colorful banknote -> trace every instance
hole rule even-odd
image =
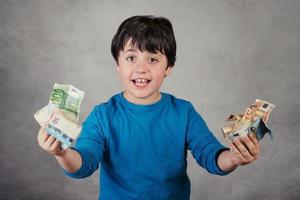
[[[228,125],[230,126],[225,126],[221,129],[223,134],[224,138],[231,141],[238,137],[246,135],[252,132],[255,133],[258,139],[261,140],[267,132],[273,139],[271,128],[270,130],[266,124],[269,118],[269,116],[271,112],[275,107],[275,105],[266,101],[258,99],[256,99],[255,104],[249,106],[246,110],[244,114],[232,114],[228,117],[226,121],[232,124]]]
[[[78,136],[81,130],[81,126],[77,125],[78,120],[80,111],[80,106],[84,96],[84,92],[78,89],[71,85],[61,84],[55,83],[51,93],[50,98],[48,105],[44,107],[35,113],[34,117],[41,126],[46,127],[46,131],[51,135],[58,139],[61,143],[61,147],[64,149],[70,147],[73,142]],[[39,133],[38,137],[42,137],[42,133]]]
[[[49,100],[49,110],[53,109],[54,110],[58,108],[59,109],[63,111],[64,115],[72,121],[77,122],[78,120],[79,115],[80,111],[80,106],[84,96],[84,92],[78,89],[71,85],[61,84],[59,84],[55,83]]]
[[[61,146],[64,150],[65,149],[71,146],[73,142],[78,136],[81,130],[81,126],[67,119],[61,111],[55,111],[48,122],[46,128],[47,133],[48,133],[53,136],[61,142]]]

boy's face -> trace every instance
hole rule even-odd
[[[160,94],[159,90],[162,84],[165,77],[171,73],[172,67],[167,67],[167,60],[166,56],[158,52],[154,54],[147,51],[141,51],[136,47],[132,47],[130,39],[126,44],[123,51],[120,52],[118,59],[118,64],[117,69],[120,75],[121,80],[124,87],[124,97],[129,101],[133,103],[140,104],[150,104],[155,102],[160,99]]]

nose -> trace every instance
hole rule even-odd
[[[135,72],[138,74],[145,74],[146,72],[145,68],[138,67]]]
[[[142,61],[140,61],[139,63],[138,61],[135,72],[138,74],[143,74],[147,72],[148,70],[146,65],[147,64]]]

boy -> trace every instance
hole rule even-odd
[[[258,158],[260,147],[254,134],[236,140],[230,144],[231,151],[220,144],[209,130],[204,121],[189,102],[159,91],[165,77],[171,74],[175,62],[176,52],[176,43],[172,26],[169,20],[163,17],[145,16],[135,16],[123,21],[112,41],[111,51],[117,65],[117,69],[124,87],[124,91],[111,97],[108,102],[95,106],[93,110],[83,124],[83,129],[75,147],[64,150],[59,147],[59,141],[48,135],[42,127],[39,133],[44,135],[38,142],[41,147],[55,157],[64,170],[65,174],[75,178],[83,178],[89,176],[101,166],[100,172],[101,186],[99,199],[108,200],[131,200],[135,199],[150,200],[188,200],[190,196],[190,182],[186,172],[187,162],[187,150],[191,151],[193,156],[199,164],[213,174],[225,175],[234,170],[237,166],[250,163]]]

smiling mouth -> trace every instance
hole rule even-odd
[[[138,87],[146,87],[144,86],[148,85],[148,83],[152,80],[141,78],[137,78],[139,79],[133,79],[131,80],[134,84],[135,85]]]

